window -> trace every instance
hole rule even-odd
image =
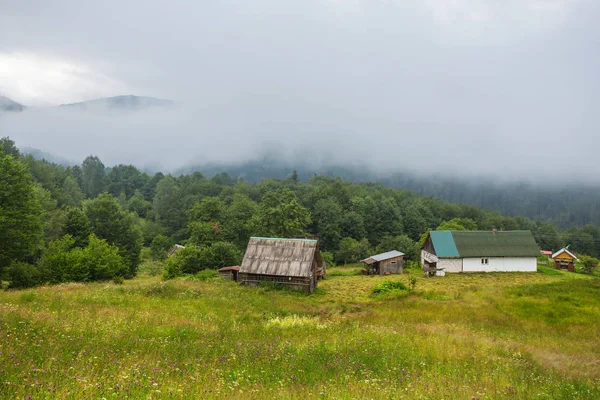
[[[487,258],[482,258],[481,260],[481,264],[484,265],[488,265],[489,263],[489,259]]]
[[[394,261],[391,261],[390,264],[395,264],[398,262]]]

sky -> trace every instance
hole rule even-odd
[[[0,94],[33,108],[24,113],[0,117],[0,136],[8,135],[20,145],[34,147],[76,161],[91,153],[100,156],[107,165],[121,163],[156,165],[168,170],[192,163],[245,161],[268,151],[298,162],[367,163],[375,168],[551,181],[565,177],[596,182],[594,162],[599,145],[600,71],[600,7],[595,0],[256,0],[250,2],[235,0],[106,0],[98,3],[75,0],[0,0]],[[123,94],[145,95],[178,101],[178,108],[130,113],[98,112],[69,112],[48,106]]]

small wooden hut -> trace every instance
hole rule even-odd
[[[238,275],[240,268],[239,266],[231,266],[229,267],[225,267],[218,270],[219,276],[229,280],[238,281]]]
[[[311,293],[317,286],[317,282],[320,278],[325,276],[325,265],[319,252],[317,240],[304,239],[271,238],[251,237],[239,271],[238,279],[241,284],[252,286],[258,285],[262,282],[272,282],[282,284],[286,287]]]
[[[403,258],[405,254],[396,250],[392,250],[387,252],[371,256],[361,261],[369,266],[369,273],[377,275],[397,274],[403,272]]]
[[[562,249],[551,255],[554,262],[554,269],[565,269],[574,273],[575,269],[575,262],[577,258],[574,254],[567,249],[562,247]]]

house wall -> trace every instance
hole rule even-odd
[[[440,258],[437,264],[437,268],[444,268],[444,273],[456,273],[463,272],[463,259],[459,258]],[[442,274],[437,273],[441,276]]]
[[[403,256],[399,256],[385,260],[379,262],[379,272],[381,276],[387,273],[394,274],[403,273]]]
[[[477,258],[464,258],[462,270],[464,272],[533,272],[537,272],[537,257],[484,257],[488,259],[488,264],[482,264],[481,261],[483,257]]]

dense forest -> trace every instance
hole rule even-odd
[[[46,283],[132,278],[142,261],[142,249],[146,247],[147,257],[163,261],[172,245],[178,243],[186,246],[179,256],[166,263],[167,276],[240,263],[249,236],[294,237],[318,237],[325,259],[330,263],[356,262],[370,253],[397,249],[405,252],[409,261],[418,259],[420,241],[429,229],[527,229],[532,231],[541,248],[555,250],[568,243],[577,253],[600,257],[600,228],[590,225],[560,231],[549,221],[536,221],[522,217],[506,217],[473,205],[448,203],[431,197],[423,197],[409,190],[392,188],[379,183],[360,183],[319,175],[302,182],[296,170],[282,179],[266,179],[253,183],[221,173],[208,178],[199,172],[176,176],[144,173],[132,165],[118,165],[108,169],[97,156],[88,156],[81,165],[63,166],[21,154],[9,137],[0,140],[0,278],[4,286],[23,287]]]
[[[533,183],[525,182],[505,181],[496,182],[492,179],[456,177],[448,175],[422,174],[406,172],[377,172],[365,165],[332,165],[310,166],[301,161],[296,165],[267,155],[257,160],[234,164],[211,164],[195,166],[179,169],[176,173],[192,173],[199,170],[208,177],[224,172],[233,177],[241,177],[253,184],[265,178],[286,178],[295,168],[301,181],[306,182],[316,174],[340,178],[353,182],[364,182],[373,181],[395,188],[410,190],[422,196],[430,196],[447,202],[477,205],[489,211],[497,211],[506,216],[522,216],[541,221],[549,222],[563,230],[576,226],[581,227],[588,224],[600,226],[600,187],[566,179]]]

